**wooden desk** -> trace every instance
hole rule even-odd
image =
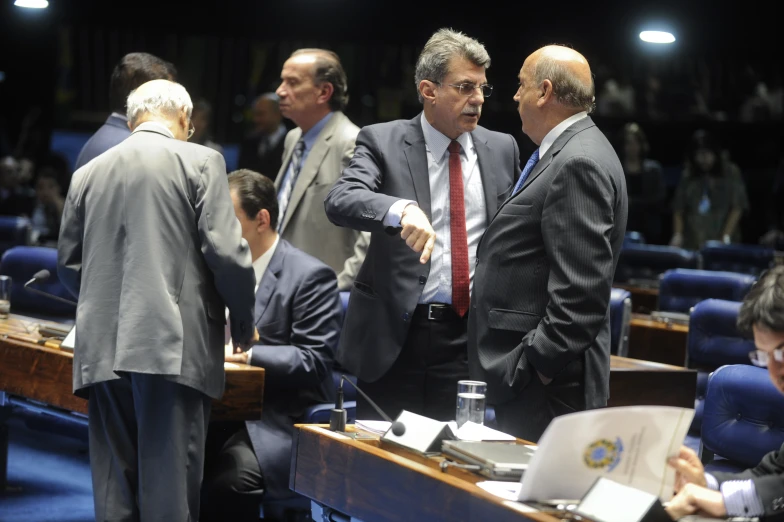
[[[476,486],[476,482],[487,480],[480,475],[451,467],[445,472],[439,471],[440,457],[425,457],[377,439],[356,440],[314,425],[297,425],[293,444],[290,486],[294,491],[345,514],[366,521],[425,521],[508,522],[526,520],[557,522],[557,518],[538,512],[525,512],[526,508],[518,503],[504,500],[488,493]]]
[[[610,397],[608,403],[610,407],[637,405],[657,405],[693,408],[696,394],[697,378],[697,370],[664,364],[621,357],[611,356]]]
[[[45,347],[37,343],[42,338],[36,331],[35,324],[57,324],[39,321],[12,314],[8,320],[0,320],[0,390],[12,395],[34,400],[69,411],[87,414],[87,401],[74,395],[72,391],[73,354],[59,348],[59,341],[50,341]],[[264,385],[264,369],[247,365],[226,363],[226,389],[221,401],[213,401],[211,420],[258,420],[261,415]]]
[[[293,447],[291,489],[328,507],[365,521],[408,521],[412,520],[498,522],[526,520],[549,521],[559,520],[543,513],[525,511],[520,504],[496,497],[479,488],[475,483],[486,479],[478,474],[450,467],[447,472],[440,472],[441,457],[425,457],[377,439],[355,440],[316,426],[298,424]],[[613,356],[610,383],[610,406],[645,405],[664,405],[693,408],[696,389],[696,370]]]
[[[631,358],[679,366],[684,366],[686,358],[688,335],[688,325],[667,323],[653,320],[647,315],[633,314],[630,323],[628,356]]]
[[[613,287],[625,289],[631,293],[632,309],[633,313],[643,313],[648,314],[653,311],[658,310],[658,298],[659,292],[658,288],[640,287],[614,283]]]

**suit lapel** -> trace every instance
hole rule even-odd
[[[256,293],[255,318],[256,325],[262,324],[262,319],[271,299],[278,281],[278,276],[282,268],[288,245],[283,239],[279,239],[279,242],[267,268],[264,273]]]
[[[487,218],[489,223],[496,211],[498,203],[496,178],[494,173],[500,170],[491,165],[493,158],[491,148],[488,143],[481,138],[476,131],[471,133],[473,143],[477,153],[477,160],[479,164],[480,172],[484,194]]]
[[[429,183],[429,174],[427,160],[425,139],[422,131],[420,118],[424,116],[421,114],[410,121],[410,126],[405,137],[405,141],[407,145],[404,149],[404,153],[406,157],[415,192],[417,202],[429,220],[432,220],[431,211],[431,197]]]
[[[342,121],[342,114],[339,112],[335,112],[318,136],[312,148],[309,152],[302,168],[293,188],[284,219],[281,230],[282,233],[292,217],[295,213],[298,205],[307,189],[318,174],[320,166],[329,150],[329,143],[334,133],[335,129]]]

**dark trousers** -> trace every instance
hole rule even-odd
[[[245,522],[258,522],[261,503],[264,492],[264,479],[259,464],[246,428],[243,423],[235,426],[236,430],[225,442],[217,453],[211,456],[204,487],[202,522],[218,522],[222,521]]]
[[[585,397],[584,387],[580,382],[574,381],[560,382],[558,377],[545,387],[538,375],[534,373],[530,382],[516,397],[505,403],[494,405],[495,412],[499,430],[536,444],[552,420],[558,416],[585,410]],[[582,372],[582,364],[578,370]]]
[[[449,313],[440,321],[427,320],[427,313],[420,313],[424,307],[420,305],[413,317],[407,338],[395,363],[379,380],[371,383],[359,381],[359,385],[380,408],[393,419],[404,409],[408,411],[441,421],[455,420],[458,380],[468,379],[467,348],[467,319]],[[357,395],[357,418],[363,420],[382,419],[362,397]]]
[[[96,521],[101,522],[195,522],[199,520],[199,495],[203,471],[205,439],[212,399],[194,389],[169,381],[158,375],[127,373],[122,378],[97,384],[90,388],[89,407],[89,443]]]

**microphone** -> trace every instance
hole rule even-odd
[[[22,286],[27,290],[68,304],[75,306],[79,305],[77,302],[48,293],[32,287],[30,285],[34,283],[40,283],[46,281],[51,275],[49,271],[45,269],[38,272]]]
[[[330,430],[335,431],[345,431],[346,421],[346,411],[343,407],[344,396],[343,389],[343,385],[344,381],[349,382],[352,386],[373,408],[384,420],[391,423],[391,430],[394,435],[399,437],[406,433],[406,429],[405,424],[399,421],[394,421],[387,415],[353,382],[344,375],[342,375],[337,392],[335,407],[331,412],[330,421]]]

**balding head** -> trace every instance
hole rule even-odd
[[[169,128],[177,139],[185,140],[187,139],[193,105],[190,96],[182,85],[168,80],[152,80],[141,85],[130,94],[127,101],[129,126],[132,130],[145,121],[154,121],[162,124]]]
[[[518,103],[524,131],[538,145],[546,134],[560,122],[577,113],[584,111],[590,113],[594,106],[594,86],[589,64],[583,55],[572,49],[557,45],[550,45],[537,50],[526,59],[520,71],[520,88],[514,98]]]

